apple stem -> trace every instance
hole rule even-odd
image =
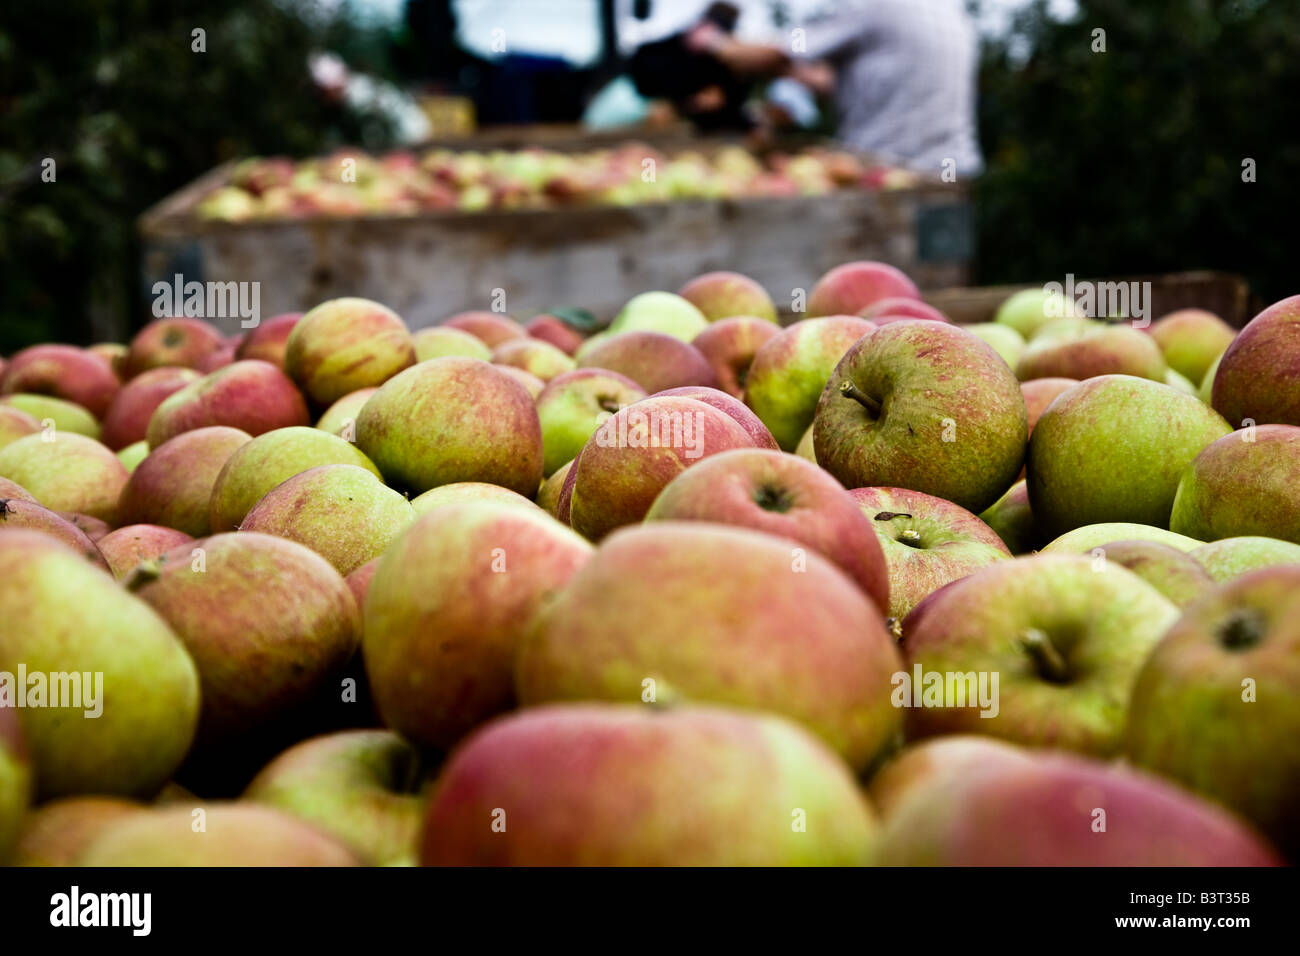
[[[842,396],[850,398],[858,402],[874,417],[878,417],[882,410],[882,405],[851,382],[847,380],[841,383],[839,390]]]
[[[123,583],[123,588],[132,594],[145,585],[161,577],[161,562],[157,560],[150,560],[139,563],[129,574]]]
[[[1045,679],[1059,683],[1065,683],[1070,677],[1069,667],[1064,657],[1045,632],[1035,628],[1031,628],[1025,632],[1020,641],[1022,649],[1032,658],[1039,674]]]

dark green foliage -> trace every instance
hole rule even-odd
[[[982,75],[981,138],[990,171],[977,186],[978,282],[1059,280],[1068,271],[1080,276],[1116,276],[1206,268],[1241,272],[1266,301],[1300,292],[1294,228],[1300,190],[1300,140],[1296,122],[1300,101],[1300,2],[1288,0],[1079,0],[1079,17],[1059,24],[1043,15],[1041,3],[1021,17],[1013,35],[986,46]],[[1257,182],[1242,182],[1242,161],[1255,159]],[[1107,53],[1093,53],[1093,29],[1104,28]],[[1031,50],[1026,62],[1012,54]]]
[[[7,2],[0,23],[0,325],[5,353],[42,338],[85,342],[140,325],[134,220],[145,208],[227,159],[252,154],[314,154],[345,141],[380,147],[385,130],[328,102],[311,86],[306,57],[335,26],[308,18],[295,0],[59,0],[52,3]],[[42,160],[55,159],[57,181],[41,181]],[[206,30],[206,53],[192,50],[194,29]]]

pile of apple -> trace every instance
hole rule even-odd
[[[815,147],[794,154],[776,153],[761,160],[739,146],[724,147],[710,155],[692,150],[670,155],[643,144],[629,143],[616,148],[566,154],[537,148],[492,152],[433,150],[421,156],[405,150],[374,158],[354,151],[298,162],[285,158],[256,158],[243,161],[233,171],[230,182],[209,192],[195,208],[199,218],[230,221],[361,215],[413,215],[430,211],[549,208],[578,205],[636,205],[686,199],[820,196],[841,188],[900,189],[917,185],[917,174],[893,167],[868,164],[852,153]]]
[[[269,320],[234,341],[193,317],[153,321],[127,345],[36,345],[0,366],[0,859],[19,864],[843,864],[1258,865],[1300,858],[1300,295],[1268,307],[1239,333],[1205,311],[1177,311],[1145,329],[1075,314],[1074,303],[1035,291],[1014,295],[987,326],[954,326],[896,268],[857,261],[820,278],[799,321],[782,327],[769,294],[745,276],[718,272],[633,298],[605,330],[586,338],[559,317],[468,312],[414,333],[384,305],[351,297]],[[30,675],[102,675],[102,714],[36,703]]]

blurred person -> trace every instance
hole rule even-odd
[[[689,49],[709,54],[744,79],[787,74],[817,92],[833,94],[838,120],[837,138],[848,148],[864,151],[915,170],[939,176],[952,160],[959,178],[975,176],[984,168],[976,134],[977,31],[961,0],[839,0],[832,14],[803,26],[802,41],[790,53],[774,45],[745,43],[705,20],[687,32],[684,42]]]
[[[642,97],[669,101],[678,113],[703,130],[750,130],[755,123],[745,108],[754,80],[742,76],[707,50],[692,47],[688,42],[696,26],[660,40],[639,46],[627,64],[628,73]],[[705,9],[697,25],[721,37],[732,38],[740,14],[740,8],[733,3],[714,2]]]

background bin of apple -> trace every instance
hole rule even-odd
[[[807,864],[1261,865],[1300,857],[1300,295],[1271,305],[1238,331],[1208,312],[1181,310],[1145,328],[1073,314],[1073,303],[1030,291],[1006,300],[993,323],[966,329],[924,303],[907,275],[881,263],[850,262],[812,286],[801,320],[782,328],[769,293],[742,275],[715,272],[635,298],[594,336],[556,317],[466,313],[416,335],[384,304],[347,298],[267,321],[234,341],[195,318],[158,319],[125,345],[36,345],[0,361],[0,856],[15,865]],[[52,696],[69,673],[102,682],[102,714],[87,717]],[[992,678],[995,700],[973,698]]]

